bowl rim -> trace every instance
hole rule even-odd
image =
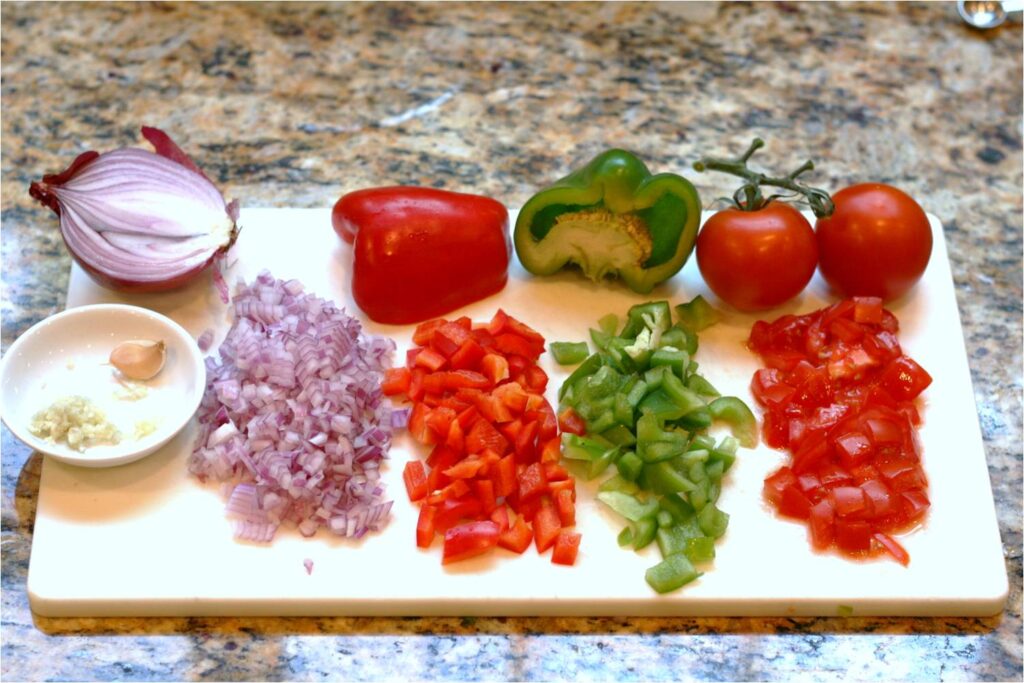
[[[195,339],[181,324],[164,314],[143,306],[120,303],[97,303],[71,307],[38,321],[17,337],[4,354],[0,366],[0,419],[17,439],[33,450],[59,461],[73,465],[91,468],[111,467],[137,461],[159,450],[184,429],[198,409],[205,391],[205,359]],[[188,359],[196,374],[197,390],[183,396],[189,401],[182,402],[183,408],[180,418],[171,422],[164,436],[155,442],[114,455],[101,458],[77,456],[69,449],[54,450],[50,443],[33,435],[23,426],[8,418],[6,407],[6,392],[2,389],[19,350],[44,331],[73,318],[98,314],[127,315],[145,317],[165,327],[182,341],[188,352]]]

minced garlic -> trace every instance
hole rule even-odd
[[[120,435],[116,427],[107,420],[103,412],[89,400],[80,396],[69,396],[58,399],[50,407],[34,414],[29,430],[35,435],[57,443],[64,439],[70,447],[81,452],[92,446],[104,443],[115,444],[120,441]]]
[[[153,420],[141,420],[135,423],[135,439],[140,440],[156,431],[157,425]]]

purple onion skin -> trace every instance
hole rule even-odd
[[[181,288],[193,282],[216,261],[224,255],[237,239],[238,231],[236,226],[229,242],[213,253],[209,259],[189,270],[170,278],[159,281],[143,282],[121,278],[97,269],[78,256],[68,244],[62,229],[61,236],[66,250],[77,264],[96,282],[106,288],[133,294],[160,293]],[[101,155],[95,151],[88,151],[81,154],[61,173],[44,175],[41,181],[31,182],[29,190],[30,196],[51,209],[59,217],[61,213],[59,202],[51,188],[65,183]],[[158,129],[143,127],[143,135],[154,147],[156,153],[178,163],[192,171],[206,177],[190,158],[174,144],[167,135]],[[238,212],[237,201],[232,201],[225,210],[237,225]]]

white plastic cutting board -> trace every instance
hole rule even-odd
[[[580,484],[577,518],[583,541],[575,567],[557,566],[531,548],[521,557],[500,550],[483,558],[442,567],[439,540],[426,552],[414,546],[417,509],[407,501],[400,469],[418,448],[404,435],[396,441],[385,477],[395,504],[388,528],[353,544],[322,532],[311,540],[283,530],[270,546],[235,542],[216,486],[204,487],[188,475],[186,464],[193,432],[191,426],[159,452],[139,462],[111,469],[85,470],[47,459],[43,464],[28,582],[32,610],[45,616],[198,615],[836,615],[851,612],[858,615],[990,615],[1002,610],[1008,585],[945,244],[939,222],[932,218],[936,246],[923,281],[893,308],[901,324],[902,346],[934,376],[924,396],[922,437],[932,505],[926,525],[900,538],[913,560],[908,568],[886,559],[858,562],[811,551],[804,526],[776,518],[761,497],[762,480],[785,456],[766,447],[742,452],[725,481],[719,506],[731,515],[730,526],[704,576],[677,592],[659,597],[644,582],[644,570],[660,559],[653,545],[640,554],[618,548],[615,538],[622,524],[592,499],[596,483]],[[242,212],[242,231],[226,279],[251,278],[264,267],[280,278],[299,278],[310,290],[360,314],[349,294],[351,251],[332,231],[329,210],[250,209]],[[692,258],[681,274],[646,298],[613,283],[594,285],[574,273],[533,279],[514,261],[508,286],[499,294],[452,314],[487,320],[499,306],[536,328],[549,340],[585,340],[599,317],[656,297],[681,302],[701,293],[713,301]],[[197,336],[209,327],[217,330],[216,349],[230,319],[208,278],[181,292],[133,298],[99,288],[75,266],[70,283],[67,307],[100,302],[123,302],[146,306],[172,317]],[[743,344],[756,317],[730,312],[725,321],[701,334],[698,356],[704,374],[720,391],[750,400],[748,385],[757,362]],[[770,315],[810,311],[831,300],[818,277],[798,300]],[[367,330],[396,338],[402,360],[413,328],[366,324]],[[544,355],[552,404],[565,372]]]

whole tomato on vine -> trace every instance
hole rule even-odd
[[[775,307],[798,295],[812,278],[818,263],[818,248],[814,232],[808,220],[794,207],[780,200],[780,195],[764,196],[762,186],[774,186],[805,197],[817,216],[828,216],[834,208],[827,192],[798,183],[797,176],[815,167],[810,160],[786,177],[775,178],[751,170],[746,164],[755,151],[765,145],[758,137],[743,155],[736,159],[703,158],[693,165],[697,171],[715,170],[743,177],[745,182],[730,199],[730,207],[717,212],[705,222],[697,238],[696,251],[699,270],[710,289],[723,301],[742,311],[759,311]]]

